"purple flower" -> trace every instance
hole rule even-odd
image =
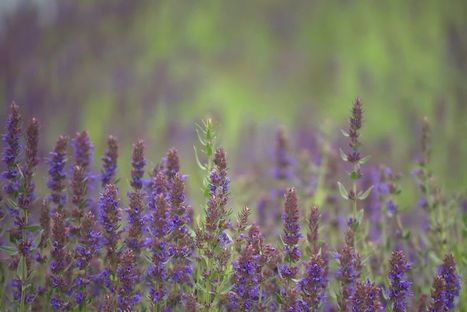
[[[446,301],[446,305],[448,309],[453,309],[455,305],[455,298],[459,296],[460,292],[461,284],[461,279],[459,275],[456,270],[456,264],[454,258],[451,254],[447,254],[444,258],[442,265],[438,269],[438,274],[445,280],[446,284],[446,292],[445,297]]]
[[[139,302],[140,298],[140,293],[135,290],[139,281],[140,277],[138,270],[136,266],[136,260],[134,252],[130,249],[127,249],[120,255],[117,270],[118,281],[119,285],[117,290],[118,296],[117,300],[119,309],[123,311],[131,311],[135,305]]]
[[[447,297],[446,286],[447,288],[446,282],[443,277],[444,276],[439,275],[434,277],[432,289],[431,296],[432,301],[430,306],[429,309],[430,312],[444,312],[450,310],[447,306]]]
[[[66,276],[68,264],[70,263],[70,255],[66,250],[67,239],[64,215],[61,210],[57,210],[53,218],[52,234],[51,237],[52,244],[50,268],[51,272],[50,283],[53,295],[51,301],[51,303],[56,310],[60,310],[67,306],[64,301],[65,295],[69,290],[71,285],[67,284]]]
[[[258,307],[261,295],[260,290],[263,280],[263,267],[265,263],[265,258],[262,253],[261,246],[262,236],[257,227],[254,224],[248,235],[247,241],[247,245],[242,248],[239,258],[233,261],[233,265],[234,271],[232,279],[233,286],[227,297],[229,310],[256,310]]]
[[[144,155],[144,140],[138,140],[133,146],[132,158],[132,162],[131,179],[130,183],[134,190],[141,190],[143,186],[144,166],[145,168],[146,162]]]
[[[23,183],[22,191],[18,197],[18,206],[23,209],[27,209],[34,200],[35,198],[35,185],[33,181],[34,168],[38,165],[38,146],[39,128],[39,124],[36,118],[33,118],[27,130],[26,141],[27,141],[25,154],[26,152],[25,162],[23,166],[22,165]]]
[[[313,206],[310,211],[310,213],[308,221],[308,229],[307,238],[308,242],[312,248],[314,253],[318,252],[318,247],[319,235],[318,230],[319,224],[319,220],[321,216],[318,206]]]
[[[163,160],[164,169],[166,169],[164,171],[168,180],[169,184],[171,184],[176,174],[179,172],[180,168],[180,162],[178,154],[178,151],[174,148],[170,148],[172,149],[169,149],[166,155]]]
[[[19,181],[19,172],[18,167],[20,150],[21,122],[21,117],[18,105],[13,102],[10,107],[10,113],[7,122],[7,127],[6,132],[3,136],[4,147],[2,159],[6,166],[6,170],[1,174],[5,180],[4,191],[11,196],[15,196],[19,189],[20,184]]]
[[[352,297],[352,312],[362,312],[360,311],[371,312],[382,311],[382,305],[380,299],[380,295],[381,291],[379,287],[367,280],[366,283],[358,281],[356,284],[355,294]]]
[[[72,141],[73,149],[74,147],[75,164],[80,167],[87,171],[92,161],[93,146],[90,140],[88,133],[84,130],[85,131],[77,132]]]
[[[50,190],[50,198],[53,203],[60,207],[65,204],[66,196],[64,191],[66,186],[65,183],[66,175],[65,168],[66,160],[67,138],[63,136],[60,136],[55,146],[53,151],[49,155],[49,172],[48,170],[49,176],[48,182],[47,184]]]
[[[392,307],[394,312],[403,312],[407,311],[407,301],[408,297],[412,295],[410,288],[411,288],[411,283],[405,279],[405,274],[410,270],[411,266],[408,262],[405,255],[402,251],[398,250],[392,252],[390,260],[390,270],[388,275],[390,282],[390,287],[388,292],[388,296],[392,303]]]
[[[284,221],[284,233],[282,239],[285,245],[284,248],[286,259],[286,261],[294,262],[298,261],[301,255],[300,251],[297,245],[302,235],[301,235],[300,231],[299,214],[297,199],[297,196],[294,188],[289,188],[286,193],[285,197],[284,212],[282,217]]]
[[[314,254],[306,265],[304,277],[299,281],[299,287],[302,292],[303,300],[311,311],[318,311],[318,309],[325,299],[325,291],[327,286],[328,280],[327,274],[328,270],[328,264],[325,258],[318,254]]]
[[[128,232],[128,236],[126,239],[126,243],[128,247],[134,252],[136,256],[139,256],[140,251],[143,246],[142,236],[144,231],[144,222],[143,218],[144,200],[143,194],[139,191],[134,192],[128,194],[130,200],[129,207],[127,210],[128,214],[128,221],[129,227]]]
[[[206,212],[206,238],[212,238],[212,234],[219,233],[219,223],[225,228],[226,226],[225,220],[226,214],[226,206],[230,192],[230,180],[227,174],[227,164],[225,152],[222,148],[218,148],[215,153],[214,160],[214,168],[209,175],[209,197]]]
[[[165,297],[167,293],[167,273],[166,264],[169,258],[172,254],[170,246],[167,241],[168,235],[172,229],[169,207],[167,202],[165,193],[157,193],[156,188],[154,188],[152,196],[156,198],[153,200],[154,206],[151,210],[151,225],[149,228],[149,233],[151,237],[150,249],[152,253],[151,263],[148,269],[148,274],[151,284],[149,295],[153,303],[157,304],[165,300]],[[153,181],[154,181],[154,185],[157,179],[164,181],[160,176],[165,176],[163,172],[159,172]]]
[[[111,184],[107,184],[100,196],[99,204],[100,216],[100,221],[103,231],[104,244],[107,251],[106,261],[113,267],[116,265],[117,257],[117,245],[120,238],[120,228],[119,223],[121,219],[121,215],[117,188]]]
[[[95,221],[95,217],[92,212],[87,212],[84,216],[82,220],[81,233],[79,241],[75,249],[75,265],[80,269],[86,269],[89,264],[98,251],[100,247],[101,233],[97,231]]]
[[[337,278],[340,282],[342,287],[342,296],[339,302],[340,309],[345,311],[349,309],[349,301],[352,297],[355,289],[355,282],[360,276],[361,267],[361,263],[360,256],[355,251],[352,246],[346,245],[340,250],[336,256],[339,263],[336,274],[337,274]]]
[[[115,175],[117,169],[118,149],[118,142],[116,138],[112,136],[109,136],[107,142],[107,148],[103,157],[102,158],[102,164],[103,162],[101,173],[101,179],[102,185],[104,188],[106,184],[114,183]]]
[[[193,254],[194,247],[194,243],[192,238],[189,234],[188,224],[189,218],[188,212],[190,207],[185,202],[185,178],[181,173],[177,172],[173,177],[169,194],[170,202],[170,214],[173,227],[168,239],[174,249],[172,262],[174,268],[172,274],[174,280],[181,283],[190,284],[191,266],[190,256]]]

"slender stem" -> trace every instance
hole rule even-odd
[[[24,267],[24,268],[21,273],[21,295],[20,308],[20,312],[26,312],[26,287],[25,287],[27,276],[27,263],[26,259],[24,255],[22,255],[20,261]],[[27,210],[23,210],[24,216],[24,220],[25,224],[28,224],[28,215]],[[23,228],[22,231],[22,240],[25,241],[26,239],[26,232]]]

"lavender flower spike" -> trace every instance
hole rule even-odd
[[[50,197],[51,201],[59,207],[61,207],[65,204],[66,196],[64,191],[66,186],[65,183],[66,175],[65,168],[66,160],[67,138],[61,135],[55,145],[54,149],[49,155],[49,178],[47,184],[50,190]]]
[[[23,179],[23,192],[19,195],[18,199],[18,203],[19,207],[23,209],[27,209],[34,200],[36,195],[34,193],[35,189],[35,185],[33,181],[34,168],[39,164],[38,155],[39,124],[36,118],[32,118],[31,122],[27,129],[26,140],[25,162],[22,167]]]
[[[70,262],[70,256],[66,249],[66,245],[67,241],[64,214],[62,210],[57,210],[53,218],[52,236],[51,238],[52,244],[51,256],[52,260],[50,263],[51,276],[50,281],[50,285],[53,289],[53,293],[49,303],[58,311],[66,310],[71,305],[66,299],[65,293],[69,290],[70,286],[66,277],[66,272],[68,265]]]
[[[325,300],[325,291],[327,287],[328,279],[327,275],[328,269],[328,264],[326,260],[321,254],[316,254],[311,257],[310,261],[306,265],[306,270],[303,278],[299,281],[299,286],[302,292],[302,296],[303,300],[306,304],[309,311],[319,311],[319,307],[322,305]]]
[[[180,161],[179,157],[178,152],[175,148],[170,148],[172,149],[169,149],[165,157],[164,162],[166,175],[168,179],[169,183],[171,183],[176,173],[180,172]]]
[[[408,262],[406,257],[402,250],[398,250],[392,252],[390,260],[390,271],[388,275],[390,282],[390,286],[388,296],[391,302],[393,311],[396,312],[403,312],[407,311],[407,301],[408,297],[412,295],[410,288],[411,288],[411,283],[405,279],[404,275],[410,270],[411,266]]]
[[[446,286],[446,282],[442,276],[440,275],[434,277],[431,295],[432,301],[430,305],[429,310],[431,312],[445,312],[449,310],[447,306]]]
[[[128,236],[126,239],[126,244],[128,248],[132,250],[136,257],[138,257],[143,246],[142,235],[143,235],[144,227],[143,213],[144,209],[144,197],[140,190],[135,192],[131,192],[128,194],[129,198],[129,208],[127,209],[128,215],[128,221],[129,227],[128,232]]]
[[[117,273],[119,282],[117,293],[118,293],[117,303],[120,311],[133,311],[134,306],[138,303],[141,298],[141,294],[137,291],[135,291],[136,285],[139,279],[139,274],[136,265],[136,260],[134,252],[130,249],[126,249],[120,256],[118,265],[117,269]]]
[[[131,181],[130,183],[134,190],[141,190],[143,185],[144,168],[146,164],[146,160],[144,158],[144,140],[139,140],[133,145],[132,160]]]
[[[100,222],[103,228],[103,234],[104,244],[107,251],[107,255],[106,257],[111,273],[115,273],[115,268],[117,261],[117,245],[120,238],[120,228],[119,223],[121,219],[121,215],[117,188],[111,184],[106,185],[104,190],[100,197],[99,205],[101,218]]]
[[[284,212],[282,217],[284,221],[284,233],[282,239],[285,245],[285,252],[286,260],[291,262],[295,262],[299,260],[301,256],[301,252],[298,246],[299,239],[301,238],[299,218],[298,199],[294,188],[289,188],[286,193],[285,197]]]
[[[370,312],[382,311],[382,305],[380,299],[380,293],[381,291],[379,287],[367,280],[367,283],[362,282],[357,282],[355,292],[352,298],[352,312],[363,312],[361,311]]]
[[[355,290],[355,282],[360,276],[362,266],[359,254],[355,252],[352,246],[346,245],[341,249],[337,255],[337,259],[339,262],[339,266],[337,270],[337,278],[340,282],[342,287],[342,292],[341,297],[339,300],[339,306],[342,311],[347,311],[349,308],[349,302],[353,295]]]
[[[85,172],[86,172],[90,165],[92,161],[92,157],[93,147],[88,134],[86,130],[76,133],[75,137],[72,143],[74,148],[75,156],[75,164],[78,166],[83,168]]]
[[[21,121],[21,117],[18,106],[13,102],[10,107],[10,113],[7,122],[7,132],[3,135],[4,149],[2,159],[6,166],[6,170],[1,174],[6,181],[4,188],[5,193],[11,196],[15,196],[19,189],[19,171],[18,169],[20,149]]]
[[[455,306],[455,299],[459,296],[460,292],[461,284],[461,279],[459,275],[456,270],[456,264],[454,258],[451,254],[447,254],[444,258],[442,265],[438,269],[438,274],[443,277],[446,283],[446,304],[448,309],[453,309]]]
[[[118,142],[116,138],[112,136],[109,136],[107,142],[107,148],[103,157],[102,158],[103,166],[102,164],[101,179],[102,185],[104,188],[106,184],[115,183],[114,179],[115,177],[115,173],[117,168],[118,150]]]

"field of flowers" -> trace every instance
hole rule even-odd
[[[419,121],[421,131],[418,150],[411,175],[401,174],[363,151],[377,149],[366,146],[360,134],[365,124],[363,101],[358,98],[352,103],[348,123],[335,142],[324,135],[316,137],[307,152],[296,153],[286,129],[280,126],[275,134],[273,168],[258,167],[244,174],[232,174],[236,169],[229,166],[229,152],[216,137],[214,120],[207,118],[196,129],[198,137],[192,157],[184,161],[173,147],[153,166],[145,155],[145,141],[141,139],[132,144],[131,163],[119,162],[119,140],[110,134],[104,155],[94,155],[94,147],[86,130],[59,137],[47,157],[39,157],[41,122],[14,103],[10,106],[4,129],[3,141],[0,213],[1,230],[0,253],[0,311],[351,311],[463,311],[467,306],[467,297],[461,282],[467,262],[464,238],[466,234],[466,194],[443,189],[432,172],[430,159],[433,143],[430,121],[426,118]],[[189,177],[180,170],[183,161],[196,163],[205,180],[197,188],[203,199],[201,206],[191,199],[186,186]],[[399,205],[399,198],[408,182],[418,187],[418,200],[412,205]],[[128,179],[121,178],[119,172],[127,166],[132,174]],[[237,183],[237,200],[232,201],[231,184]]]

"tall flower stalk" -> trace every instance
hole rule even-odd
[[[109,136],[107,140],[107,148],[103,157],[102,158],[101,181],[102,187],[108,184],[114,184],[117,182],[115,176],[117,168],[118,152],[118,143],[117,139],[113,136]]]
[[[298,244],[302,235],[300,231],[299,214],[298,199],[294,188],[288,188],[285,195],[284,211],[281,218],[284,220],[284,231],[282,236],[282,240],[284,244],[284,262],[279,268],[279,273],[283,281],[283,287],[281,290],[284,300],[284,309],[296,309],[298,303],[297,299],[296,286],[294,281],[297,277],[298,270],[299,268],[297,264],[301,257],[301,251]]]
[[[399,250],[396,250],[392,252],[390,260],[390,270],[388,274],[389,279],[390,283],[390,287],[388,293],[389,300],[392,307],[392,311],[397,312],[407,312],[407,304],[408,298],[412,295],[411,290],[411,282],[407,280],[405,276],[410,269],[411,265],[408,261],[403,251]]]
[[[366,199],[369,195],[373,186],[370,186],[366,191],[359,190],[358,183],[362,176],[361,170],[361,166],[367,162],[370,156],[362,157],[360,150],[361,145],[360,138],[360,131],[362,127],[363,119],[363,110],[360,98],[355,99],[352,109],[352,114],[349,120],[349,125],[347,131],[342,130],[342,134],[349,139],[348,145],[350,149],[346,152],[341,149],[340,152],[342,160],[350,164],[351,168],[349,175],[352,181],[351,188],[349,192],[341,182],[337,182],[341,196],[345,199],[351,201],[352,205],[352,213],[353,219],[352,226],[357,246],[362,248],[364,254],[366,255],[366,248],[365,244],[366,234],[366,228],[361,227],[363,222],[364,212],[362,208],[358,206],[359,201]]]
[[[167,262],[172,254],[167,238],[172,229],[172,223],[170,219],[170,213],[167,198],[167,182],[165,174],[159,171],[153,179],[153,192],[151,196],[153,198],[150,202],[150,225],[148,228],[151,240],[149,247],[151,252],[151,260],[147,272],[150,287],[148,295],[152,306],[152,311],[161,311],[167,304],[167,297],[169,289],[168,282]]]
[[[5,184],[2,190],[11,197],[16,197],[20,187],[20,172],[19,168],[20,162],[19,156],[20,156],[21,119],[21,115],[17,104],[13,102],[10,107],[10,113],[7,122],[7,127],[6,132],[3,136],[4,148],[2,156],[2,159],[5,164],[6,170],[1,174],[5,180]]]
[[[100,216],[100,222],[102,229],[103,244],[106,250],[105,263],[105,284],[111,293],[115,293],[115,287],[116,271],[118,260],[118,245],[121,235],[120,223],[121,219],[121,210],[119,201],[117,188],[111,184],[107,184],[100,196],[99,204]]]
[[[49,165],[49,178],[47,184],[50,190],[50,202],[55,204],[56,208],[60,210],[63,209],[66,199],[65,189],[66,187],[65,181],[66,177],[66,172],[65,168],[66,162],[66,155],[67,143],[68,139],[64,136],[60,136],[55,145],[54,150],[50,152],[48,161]]]
[[[207,311],[217,311],[221,296],[220,290],[225,287],[228,280],[228,275],[231,269],[231,264],[229,260],[231,255],[231,240],[227,232],[229,225],[228,217],[231,212],[226,208],[230,193],[230,179],[227,174],[227,164],[225,152],[222,148],[217,148],[215,152],[213,163],[213,168],[209,174],[208,202],[207,203],[205,220],[196,233],[196,240],[197,246],[200,251],[201,263],[197,278],[197,283],[199,287],[199,300]]]

